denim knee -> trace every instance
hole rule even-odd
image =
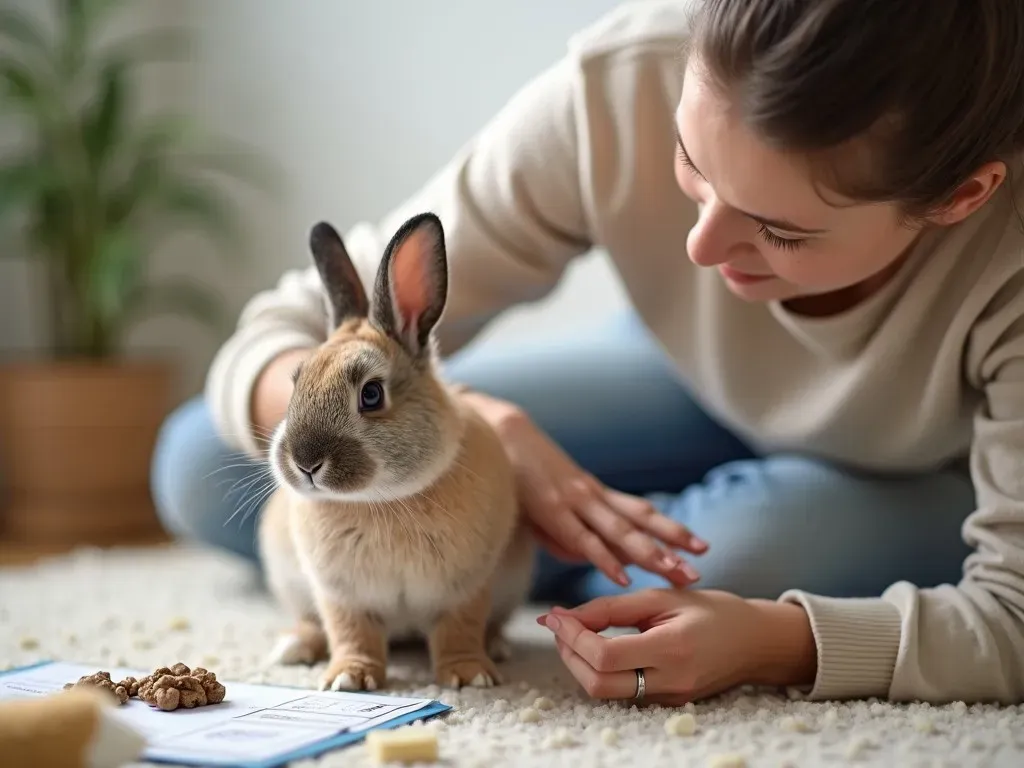
[[[168,532],[178,537],[226,549],[250,558],[254,556],[253,514],[247,514],[246,505],[255,488],[247,480],[262,471],[257,464],[230,449],[219,437],[204,399],[197,397],[181,405],[167,418],[159,433],[152,462],[151,485],[158,516]]]
[[[170,414],[161,427],[156,443],[151,470],[151,485],[158,515],[168,532],[179,535],[189,533],[194,525],[188,518],[190,510],[195,507],[185,502],[188,497],[187,486],[194,472],[190,457],[190,447],[196,444],[195,428],[200,419],[199,413],[205,405],[198,399],[192,399],[181,405]]]
[[[969,481],[953,473],[936,473],[904,478],[881,477],[857,474],[801,456],[781,455],[761,459],[728,463],[711,472],[705,481],[671,500],[662,499],[658,505],[712,543],[708,554],[693,561],[705,577],[702,586],[724,589],[749,596],[773,598],[792,587],[836,597],[874,596],[899,579],[925,586],[955,582],[969,549],[959,533],[963,521],[975,504]]]
[[[859,474],[801,456],[777,455],[764,458],[723,463],[680,494],[652,494],[647,497],[666,515],[678,521],[711,544],[702,556],[685,555],[702,575],[697,588],[724,590],[744,597],[774,599],[790,588],[838,598],[877,596],[896,581],[908,581],[922,587],[957,582],[970,548],[962,539],[961,526],[974,507],[974,491],[968,479],[952,471],[897,478]],[[634,583],[625,590],[594,569],[581,578],[567,578],[559,586],[562,600],[577,602],[631,590],[667,586],[661,577],[633,566],[626,568]]]

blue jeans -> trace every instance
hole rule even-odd
[[[581,465],[609,486],[649,498],[663,513],[683,523],[711,545],[705,555],[690,558],[703,577],[697,587],[727,590],[746,597],[775,598],[790,587],[836,597],[877,595],[893,582],[906,579],[920,586],[957,582],[969,550],[959,531],[975,500],[968,477],[949,471],[916,476],[871,476],[800,455],[757,455],[693,403],[656,344],[636,319],[630,316],[587,333],[558,336],[521,346],[479,345],[451,358],[445,365],[450,378],[521,405],[534,421]],[[255,524],[260,504],[270,487],[265,469],[229,451],[216,434],[203,400],[195,399],[180,407],[167,421],[159,440],[153,467],[154,491],[162,520],[170,532],[254,559]],[[566,564],[542,552],[538,565],[533,599],[573,603],[624,590],[590,565]],[[667,585],[663,578],[631,566],[632,589]]]

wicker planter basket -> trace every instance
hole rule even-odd
[[[102,546],[160,537],[161,529],[155,513],[150,490],[150,464],[158,431],[170,408],[172,379],[170,367],[157,363],[83,361],[0,365],[0,539],[50,547],[63,547],[87,544]]]

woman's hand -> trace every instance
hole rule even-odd
[[[284,417],[294,388],[294,373],[297,367],[314,352],[312,348],[298,348],[284,351],[265,366],[254,386],[250,414],[252,428],[258,441],[269,441],[269,437]]]
[[[699,579],[699,573],[670,549],[677,548],[696,554],[705,552],[708,546],[681,525],[664,516],[645,500],[609,489],[580,467],[514,405],[477,393],[463,395],[498,432],[515,470],[520,503],[541,543],[556,556],[566,560],[585,560],[592,563],[610,578],[622,586],[630,585],[623,565],[636,564],[678,586],[690,585]]]
[[[562,661],[588,694],[599,699],[631,699],[636,693],[638,667],[645,671],[646,700],[671,706],[711,696],[741,684],[786,686],[812,684],[816,673],[816,646],[807,615],[800,606],[761,600],[746,600],[728,593],[708,590],[665,590],[644,590],[620,596],[599,598],[571,610],[557,608],[537,621],[553,631]],[[610,627],[637,627],[641,632],[609,637],[597,634]]]

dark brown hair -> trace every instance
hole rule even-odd
[[[748,126],[774,147],[823,160],[829,187],[853,199],[898,203],[909,217],[928,215],[946,203],[959,185],[987,161],[1002,160],[1009,165],[1024,148],[1024,0],[702,0],[696,8],[690,52],[697,55],[702,72],[734,103]]]

